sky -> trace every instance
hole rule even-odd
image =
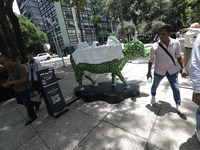
[[[16,14],[20,14],[18,6],[16,2],[16,0],[14,0],[13,5],[13,10]]]

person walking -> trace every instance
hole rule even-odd
[[[155,34],[155,36],[153,40],[153,43],[158,42],[159,38],[158,34]]]
[[[25,124],[26,125],[28,125],[32,123],[37,117],[36,113],[34,112],[37,111],[39,109],[41,102],[37,102],[33,101],[30,100],[29,91],[29,83],[27,77],[27,73],[25,67],[20,64],[13,61],[13,59],[7,56],[1,55],[0,58],[0,64],[7,68],[8,68],[8,74],[9,76],[7,82],[3,83],[2,85],[3,87],[7,87],[11,85],[13,85],[13,88],[16,100],[18,104],[21,104],[25,106],[26,107],[29,119]],[[35,106],[35,111],[34,109]]]
[[[31,52],[27,52],[27,54],[26,55],[29,60],[28,64],[29,80],[30,81],[31,81],[32,86],[33,90],[37,91],[40,94],[40,98],[44,98],[44,97],[41,86],[40,81],[39,83],[38,78],[36,72],[42,70],[42,67],[39,61],[38,60],[33,58],[33,53]]]
[[[198,107],[196,113],[196,135],[199,142],[200,142],[200,37],[199,35],[194,43],[191,55],[191,62],[189,67],[190,79],[191,83],[193,87],[193,91],[192,100],[194,103],[198,105]]]
[[[16,58],[16,62],[21,64],[26,68],[27,74],[29,74],[27,65],[26,64],[23,58],[24,57],[19,56]],[[30,90],[30,98],[34,97],[35,96],[34,91],[31,85]]]
[[[23,57],[19,56],[16,58],[16,62],[22,64],[26,69],[28,73],[27,65],[26,65],[24,60]]]
[[[192,49],[192,47],[195,41],[197,36],[200,32],[199,24],[198,23],[194,23],[190,25],[190,28],[181,29],[181,33],[187,32],[185,34],[184,49],[184,61],[186,67],[188,62],[189,61]]]
[[[154,78],[153,83],[151,89],[151,103],[152,105],[156,103],[156,99],[155,97],[157,88],[162,79],[166,76],[169,82],[173,92],[174,100],[176,104],[176,108],[179,113],[183,113],[183,112],[180,106],[181,104],[180,92],[178,84],[178,69],[176,65],[174,60],[177,59],[182,69],[182,76],[184,77],[187,73],[185,69],[184,63],[181,56],[180,45],[179,41],[174,39],[170,38],[170,36],[172,32],[172,26],[168,24],[166,24],[158,28],[159,36],[159,41],[153,44],[150,50],[150,53],[148,66],[147,79],[151,77],[152,79],[151,71],[152,65],[155,60],[155,65]]]

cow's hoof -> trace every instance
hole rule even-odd
[[[82,91],[86,89],[83,87],[80,88],[81,92]]]
[[[111,85],[115,87],[115,86],[118,84],[114,83]]]
[[[94,86],[97,87],[98,85],[98,83],[95,83]]]
[[[126,89],[130,89],[130,85],[128,85],[124,88]]]

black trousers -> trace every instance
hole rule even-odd
[[[33,107],[34,106],[38,106],[40,102],[31,101],[29,93],[29,90],[24,90],[26,91],[19,92],[15,92],[15,96],[18,104],[21,104],[25,106],[27,110],[28,115],[30,118],[34,118],[37,117],[37,116]]]
[[[36,92],[42,93],[41,85],[39,81],[34,81],[32,80],[31,84],[32,82],[32,86],[33,90],[38,91]]]

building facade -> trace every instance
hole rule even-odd
[[[21,14],[25,15],[25,17],[33,23],[34,23],[37,28],[44,32],[45,32],[44,23],[43,25],[43,20],[40,13],[37,0],[16,0],[17,3]]]
[[[81,40],[80,37],[81,37],[79,28],[78,26],[77,11],[75,7],[70,8],[67,4],[63,3],[57,2],[50,3],[45,0],[17,0],[17,4],[22,15],[23,14],[32,22],[43,31],[47,33],[51,47],[51,51],[59,53],[65,53],[65,50],[69,51],[73,51]],[[108,36],[111,31],[110,20],[104,17],[100,18],[98,23],[94,25],[90,21],[91,16],[93,12],[91,3],[90,2],[84,7],[84,11],[82,11],[80,15],[81,17],[81,24],[83,29],[83,33],[84,39],[89,45],[94,41],[99,41],[101,45],[106,41]]]

